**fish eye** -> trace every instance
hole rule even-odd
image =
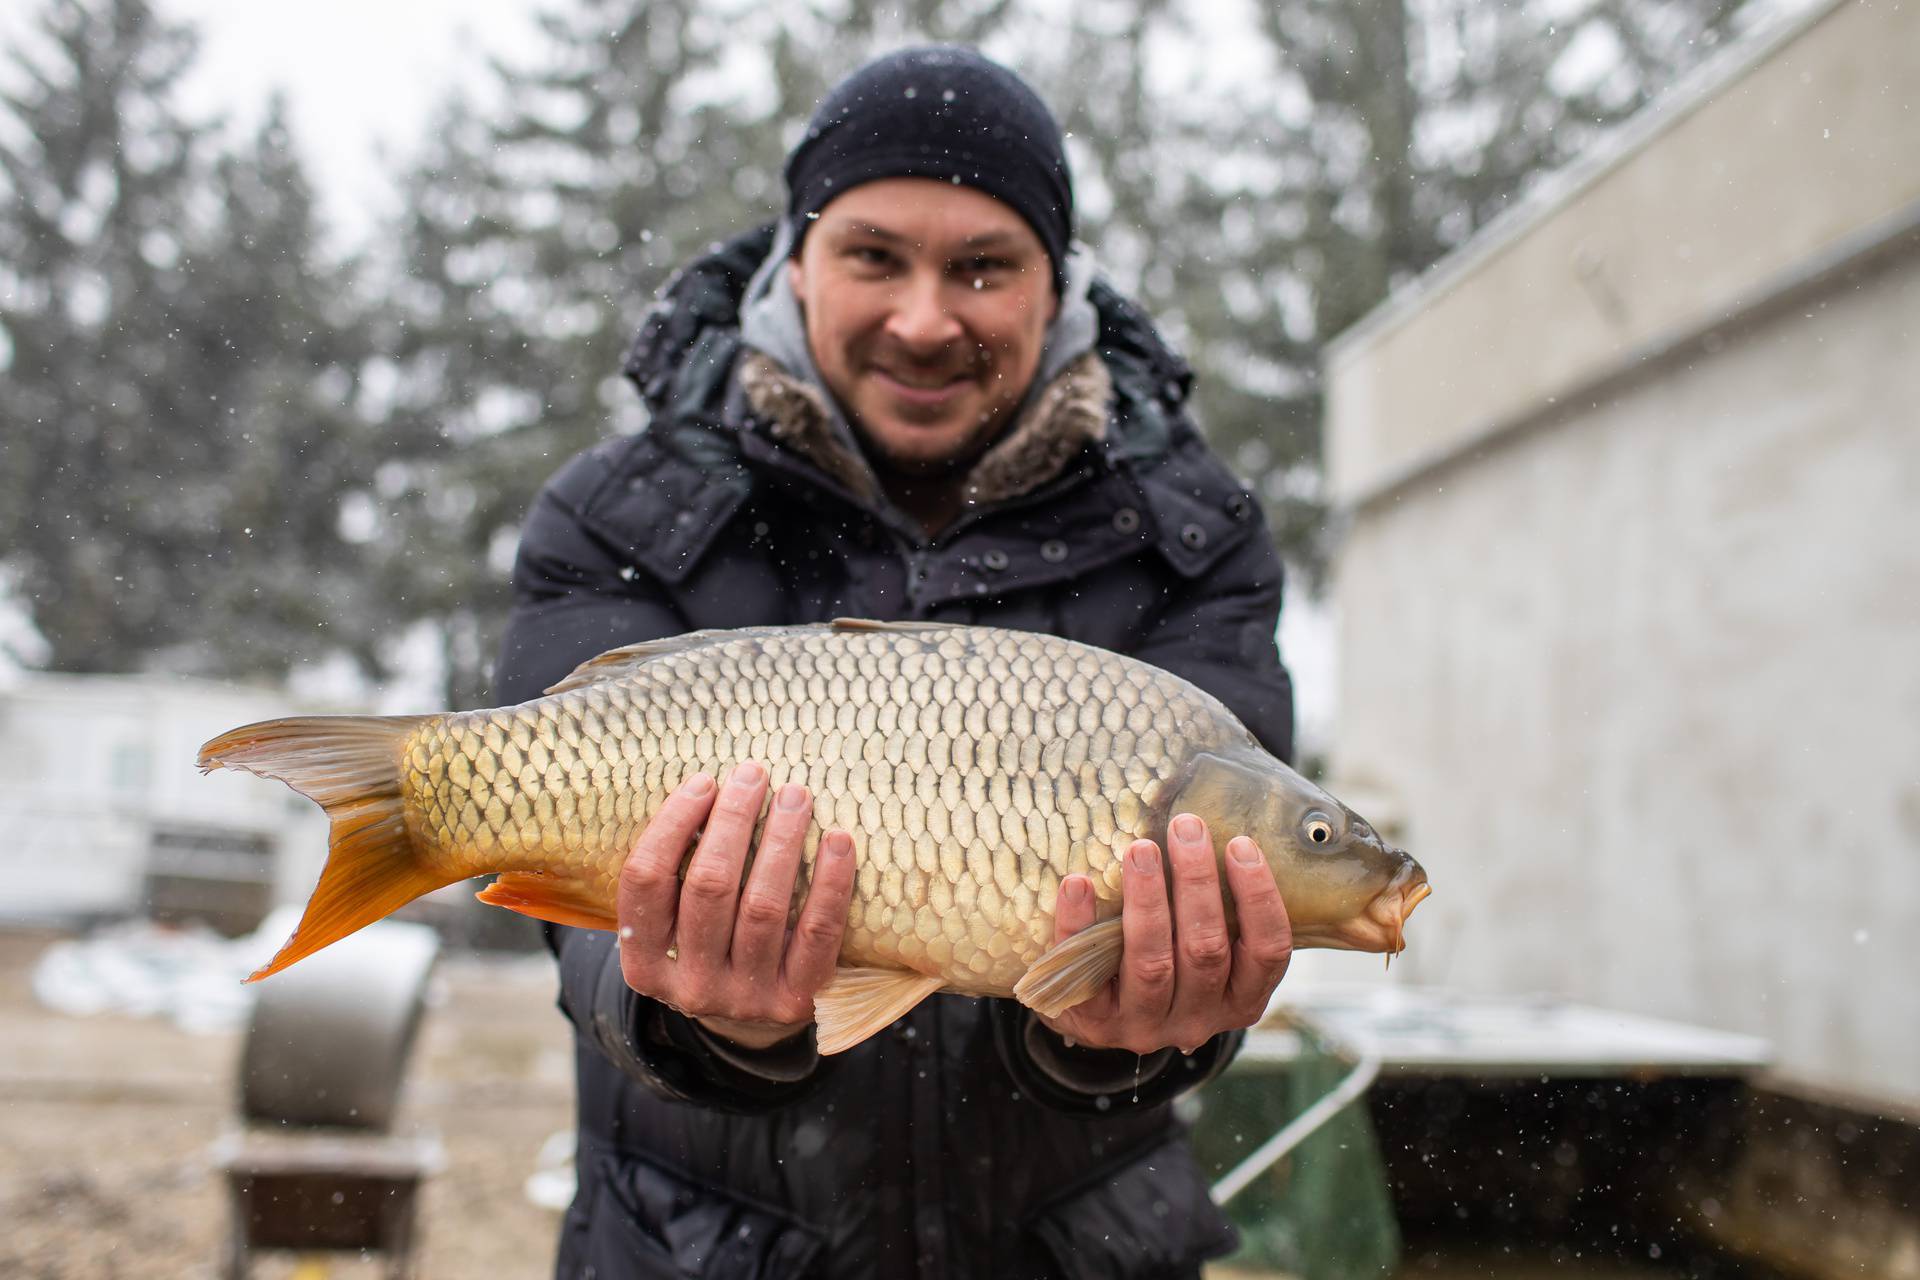
[[[1327,844],[1333,839],[1334,828],[1327,818],[1317,813],[1307,815],[1304,824],[1304,830],[1309,840],[1316,844]]]

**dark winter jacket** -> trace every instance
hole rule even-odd
[[[1274,645],[1281,571],[1256,504],[1200,441],[1183,407],[1190,375],[1128,301],[1097,285],[1098,351],[1065,371],[976,469],[975,505],[933,540],[874,493],[863,463],[837,450],[810,391],[740,346],[735,322],[741,290],[770,245],[763,230],[722,245],[675,280],[649,317],[627,365],[653,413],[648,430],[594,447],[565,465],[539,496],[524,531],[497,687],[502,703],[527,699],[600,650],[691,629],[860,617],[951,620],[1049,632],[1136,656],[1185,676],[1223,699],[1277,755],[1291,753],[1292,695]],[[822,1060],[807,1037],[767,1052],[740,1051],[623,984],[611,935],[554,927],[563,1008],[578,1032],[579,1192],[562,1228],[559,1277],[1134,1277],[1190,1275],[1233,1242],[1190,1155],[1170,1100],[1222,1069],[1240,1036],[1220,1036],[1190,1057],[1104,1053],[1067,1046],[1013,1002],[936,995],[886,1032],[844,1054]]]

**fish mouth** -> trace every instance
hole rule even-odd
[[[1393,946],[1388,952],[1389,957],[1405,950],[1404,928],[1414,909],[1432,893],[1432,888],[1424,873],[1417,870],[1389,902],[1389,894],[1382,894],[1370,908],[1370,913],[1378,912],[1383,922],[1390,919],[1393,932]]]
[[[1297,927],[1294,932],[1294,946],[1382,953],[1390,958],[1405,950],[1405,924],[1415,908],[1433,892],[1425,873],[1415,864],[1406,869],[1372,900],[1361,913],[1342,921]]]

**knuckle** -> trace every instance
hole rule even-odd
[[[823,912],[816,911],[806,913],[799,921],[795,930],[796,939],[800,945],[811,950],[822,950],[837,946],[844,928],[844,921],[839,917]]]
[[[684,895],[705,903],[715,903],[723,901],[735,892],[737,886],[734,880],[723,867],[716,867],[711,862],[695,864],[686,877],[682,891]]]
[[[751,793],[728,787],[715,806],[715,814],[738,820],[744,820],[757,817],[759,808],[758,798]]]
[[[786,904],[771,895],[748,893],[741,900],[738,915],[741,925],[762,930],[770,929],[785,922],[787,911]]]
[[[1271,914],[1279,909],[1280,899],[1278,887],[1270,872],[1261,867],[1246,871],[1233,888],[1234,897],[1240,904],[1243,915],[1250,907],[1254,912]]]
[[[1138,957],[1132,964],[1133,977],[1143,986],[1155,989],[1172,985],[1176,968],[1173,956],[1161,950]]]
[[[1256,964],[1267,970],[1282,970],[1289,963],[1292,952],[1290,941],[1284,940],[1268,940],[1253,942],[1249,948],[1249,954]]]
[[[621,886],[632,894],[651,894],[660,887],[665,877],[659,862],[646,854],[644,848],[623,863],[620,875]]]
[[[808,814],[777,811],[767,821],[756,856],[764,860],[777,857],[797,861],[810,826]]]
[[[1210,973],[1227,969],[1232,954],[1230,944],[1224,933],[1208,933],[1193,935],[1182,942],[1181,947],[1182,955],[1190,967],[1200,971]]]

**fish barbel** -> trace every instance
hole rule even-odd
[[[438,887],[495,872],[481,899],[550,922],[613,930],[619,870],[648,819],[687,776],[762,760],[773,783],[809,786],[815,803],[793,905],[803,901],[819,839],[834,826],[853,835],[858,871],[836,976],[815,998],[822,1051],[848,1049],[936,990],[1016,998],[1050,1017],[1095,994],[1119,968],[1122,854],[1139,837],[1164,844],[1171,817],[1190,810],[1221,836],[1251,835],[1275,872],[1297,945],[1397,953],[1406,917],[1429,891],[1424,870],[1339,802],[1268,753],[1221,702],[1181,678],[1140,661],[1053,636],[983,627],[842,620],[836,623],[699,632],[620,648],[590,660],[541,698],[503,708],[425,716],[291,718],[237,728],[204,745],[198,762],[280,779],[322,806],[331,820],[329,859],[293,936],[250,981],[268,976]],[[1078,872],[1092,879],[1098,923],[1054,947],[1054,903],[1061,879]]]

